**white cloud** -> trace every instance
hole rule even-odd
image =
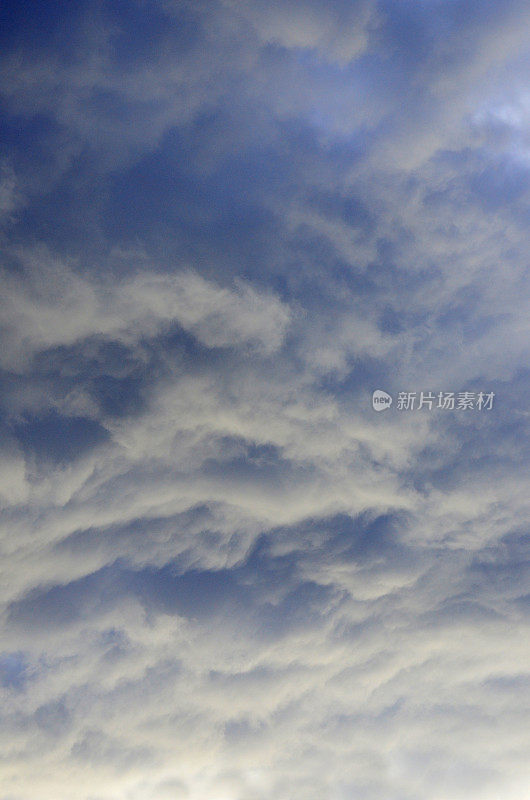
[[[263,42],[277,44],[283,47],[315,50],[323,57],[344,65],[358,57],[366,50],[369,36],[368,31],[369,25],[374,25],[374,4],[370,2],[360,2],[342,5],[330,3],[328,7],[309,1],[302,2],[266,3],[260,2],[237,4],[227,2],[224,4],[245,15]]]
[[[75,249],[88,248],[85,257],[67,260],[68,235],[35,246],[45,227],[12,226],[2,277],[2,368],[9,373],[2,399],[0,553],[0,800],[272,800],[484,800],[521,798],[528,781],[526,694],[528,686],[526,531],[528,510],[525,463],[527,193],[503,185],[503,142],[491,146],[475,112],[503,94],[503,68],[515,69],[525,31],[521,4],[458,22],[459,4],[435,4],[437,18],[411,7],[411,18],[371,12],[371,3],[198,4],[198,36],[179,52],[160,48],[152,58],[116,62],[112,32],[97,20],[81,36],[84,48],[67,64],[37,51],[4,60],[0,87],[17,120],[48,114],[60,127],[66,150],[56,146],[41,179],[19,183],[33,203],[62,180],[95,211]],[[226,158],[246,176],[237,209],[249,209],[250,233],[232,208],[223,208],[203,236],[173,216],[145,238],[134,226],[119,233],[98,223],[115,174],[154,149],[174,126],[188,147],[190,176],[214,188],[226,180]],[[371,412],[370,390],[460,389],[477,380],[496,383],[496,405],[490,414]],[[97,424],[106,435],[62,460],[38,452],[39,427],[50,414]],[[0,184],[0,204],[9,216],[18,202],[19,167]],[[233,265],[226,233],[238,226],[252,242]],[[89,190],[75,171],[76,154],[98,154]],[[503,115],[514,137],[523,137],[524,113]],[[124,112],[113,114],[96,98],[107,92]],[[440,17],[461,31],[438,33]],[[171,263],[175,250],[195,257]],[[165,4],[177,18],[185,4]],[[109,384],[118,401],[105,404]],[[218,122],[219,102],[230,121]],[[34,204],[27,219],[42,221]]]
[[[21,253],[26,272],[21,275],[4,271],[2,278],[3,286],[2,312],[5,329],[5,348],[1,358],[4,368],[24,370],[32,356],[49,348],[73,345],[93,335],[130,344],[154,337],[176,323],[194,335],[208,347],[249,346],[268,354],[275,352],[281,345],[289,323],[289,309],[271,293],[260,293],[243,282],[231,289],[218,286],[190,270],[168,275],[140,272],[133,277],[114,283],[104,279],[89,280],[43,250]]]

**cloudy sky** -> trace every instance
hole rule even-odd
[[[0,10],[0,379],[0,800],[522,800],[530,795],[528,578],[530,143],[530,9],[526,0],[95,0],[28,2],[6,0]],[[374,389],[390,394],[392,406],[373,410]]]

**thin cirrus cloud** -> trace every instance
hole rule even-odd
[[[518,800],[528,792],[528,410],[528,156],[526,72],[529,11],[523,2],[285,2],[157,2],[116,4],[86,2],[67,7],[38,3],[32,18],[18,5],[5,3],[0,79],[4,149],[0,170],[1,303],[0,582],[0,800],[269,800],[276,797],[306,800]],[[491,411],[398,410],[398,391],[495,392]],[[378,387],[395,397],[391,410],[374,415],[370,394]]]
[[[72,345],[96,335],[115,342],[132,343],[155,337],[162,331],[175,324],[191,332],[204,346],[217,347],[251,344],[271,354],[280,346],[289,322],[289,309],[272,295],[264,295],[243,284],[231,290],[219,287],[190,270],[182,270],[171,276],[139,272],[129,279],[116,283],[108,281],[94,282],[76,274],[74,270],[41,252],[23,254],[21,261],[28,267],[25,273],[5,274],[3,290],[4,303],[3,318],[7,323],[2,367],[16,369],[21,363],[25,365],[39,352],[55,347]]]

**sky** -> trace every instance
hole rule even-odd
[[[73,3],[4,1],[0,18],[0,800],[523,800],[530,797],[529,683],[529,451],[530,9],[526,0],[77,0]]]

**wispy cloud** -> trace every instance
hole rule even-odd
[[[88,0],[34,19],[8,3],[0,77],[5,152],[0,171],[1,302],[0,580],[0,800],[270,800],[277,797],[307,800],[520,800],[528,783],[528,491],[528,100],[524,82],[529,23],[526,4],[342,2],[162,2],[98,5]],[[398,410],[399,391],[494,392],[492,410]],[[391,410],[374,414],[370,400],[374,388],[393,394]]]

